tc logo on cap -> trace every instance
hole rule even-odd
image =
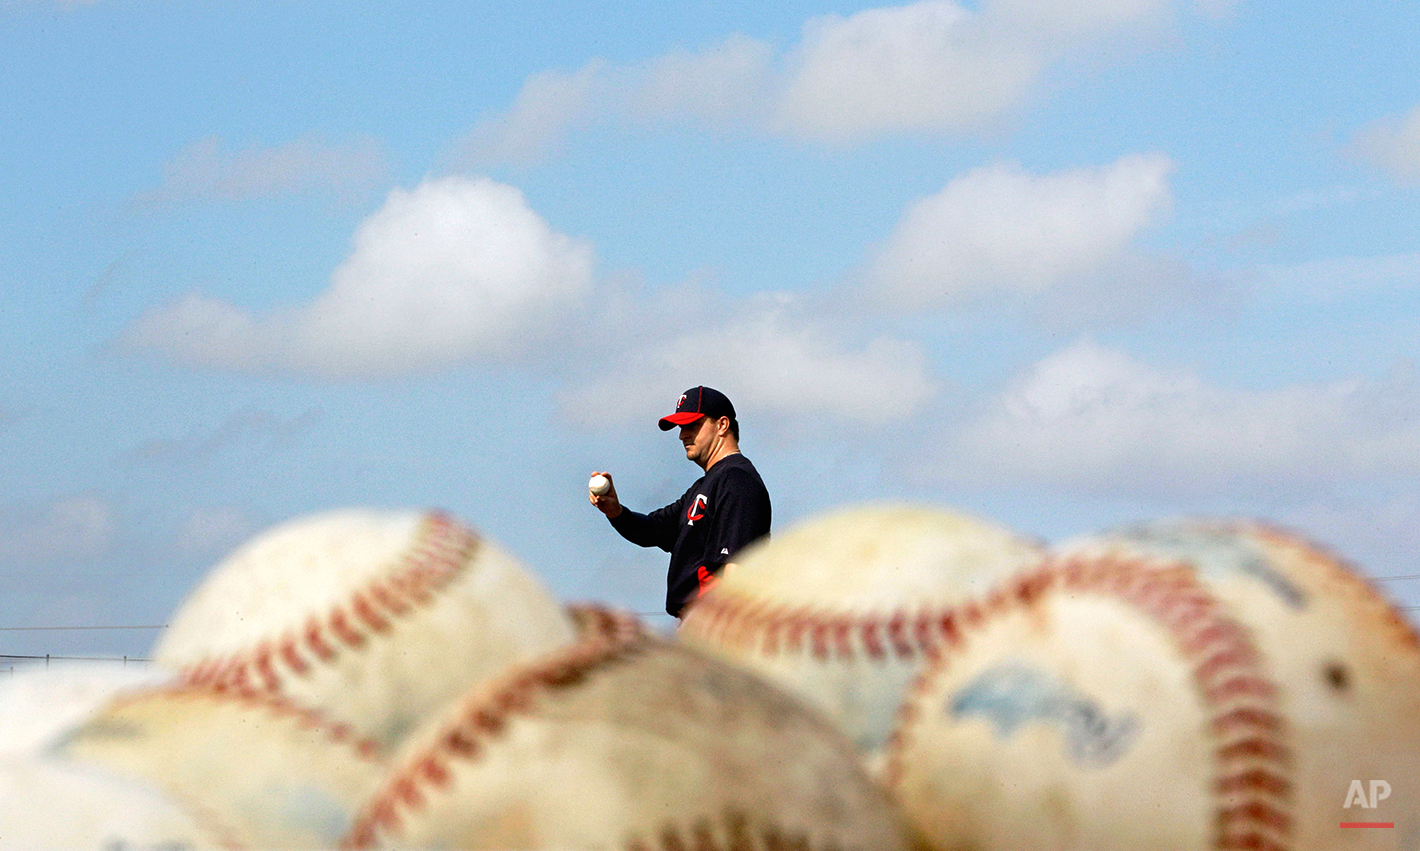
[[[726,396],[718,391],[705,386],[698,386],[688,390],[678,398],[675,412],[660,419],[659,426],[662,431],[692,423],[703,417],[718,419],[722,417],[736,418],[734,408]]]

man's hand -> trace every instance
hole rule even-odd
[[[610,474],[604,471],[593,471],[592,476],[600,475],[605,476],[610,484],[610,489],[604,494],[599,496],[589,492],[589,501],[609,519],[613,519],[622,513],[623,508],[619,501],[613,480]]]

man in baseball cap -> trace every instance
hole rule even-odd
[[[698,386],[687,390],[677,401],[674,412],[658,420],[663,432],[677,427],[687,457],[705,472],[677,501],[644,515],[622,507],[613,484],[603,495],[590,494],[590,499],[624,538],[642,547],[659,547],[671,554],[667,586],[666,611],[679,618],[689,604],[710,588],[733,557],[744,546],[769,534],[771,519],[770,497],[755,467],[739,450],[739,426],[733,405],[724,394],[710,387]],[[611,476],[602,470],[595,475]]]

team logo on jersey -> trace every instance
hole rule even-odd
[[[694,526],[695,521],[703,519],[705,515],[705,510],[708,505],[708,498],[703,494],[697,494],[687,512],[688,525]]]

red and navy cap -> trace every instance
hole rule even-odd
[[[736,415],[733,406],[727,397],[718,391],[704,386],[698,386],[688,390],[680,396],[674,413],[659,420],[659,428],[664,431],[694,422],[704,416],[716,419],[723,417],[734,419]]]

